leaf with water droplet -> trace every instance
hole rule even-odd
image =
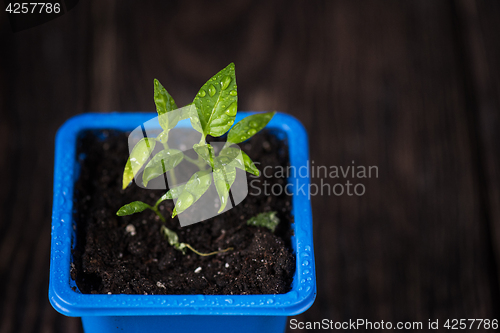
[[[180,185],[169,189],[169,191],[159,198],[156,204],[157,205],[163,201],[166,200],[173,199],[177,198],[184,189],[184,185]]]
[[[172,218],[176,215],[181,213],[188,208],[198,200],[208,189],[210,187],[212,178],[210,170],[202,170],[204,171],[199,171],[194,174],[183,187],[183,189],[178,196],[175,206],[174,212]]]
[[[168,139],[168,135],[169,131],[177,125],[180,120],[186,119],[190,118],[196,114],[197,119],[197,115],[195,106],[191,103],[184,107],[169,111],[158,116],[158,120],[160,124],[164,131],[157,136],[157,140],[159,140],[163,143],[166,143]],[[193,124],[193,128],[196,130],[201,131],[201,129],[198,130]]]
[[[234,182],[236,177],[236,172],[235,167],[231,166],[226,166],[214,169],[213,173],[214,181],[219,197],[221,205],[218,213],[221,213],[225,208],[227,204],[230,189]]]
[[[260,176],[260,171],[258,170],[253,162],[249,156],[243,151],[241,151],[241,155],[233,159],[228,165],[233,166],[246,171],[256,176]]]
[[[207,143],[208,144],[195,144],[194,143],[193,148],[198,155],[211,167],[213,167],[214,163],[213,158],[215,154],[214,155],[214,150],[212,146],[211,145]]]
[[[234,161],[242,161],[238,164],[244,165],[243,160],[242,154],[240,148],[236,145],[233,145],[229,146],[224,146],[217,157],[214,160],[214,168],[221,168],[225,166],[226,165],[237,166],[230,164]]]
[[[124,171],[123,175],[122,188],[125,189],[130,183],[140,170],[144,164],[148,159],[150,155],[154,149],[156,143],[155,139],[143,138],[135,145],[127,161]]]
[[[211,184],[212,178],[211,171],[207,170],[202,170],[204,171],[199,171],[194,174],[186,184],[185,190],[190,192],[194,197],[194,201],[196,201],[207,191]]]
[[[274,116],[275,112],[269,112],[267,113],[260,113],[249,116],[243,119],[234,125],[229,132],[228,135],[227,141],[233,143],[238,143],[242,142],[246,140],[265,127]]]
[[[172,97],[156,78],[154,81],[154,99],[157,111],[159,118],[160,126],[165,130],[169,129],[168,117],[163,117],[161,116],[173,110],[177,110],[177,105]],[[170,125],[170,129],[176,126],[172,126]]]
[[[157,135],[156,140],[157,141],[159,141],[161,143],[167,143],[168,139],[168,135],[169,131],[167,130],[165,130],[161,132],[161,133]]]
[[[121,216],[131,215],[132,214],[141,212],[147,209],[153,208],[149,205],[143,202],[139,201],[134,201],[134,202],[127,204],[123,206],[117,211],[116,215]]]
[[[147,186],[148,182],[153,179],[176,167],[183,159],[185,157],[181,151],[174,149],[164,149],[156,154],[150,161],[146,166],[143,173],[143,180],[144,186]]]
[[[277,212],[273,211],[270,212],[262,213],[261,213],[251,218],[247,221],[247,225],[255,226],[260,227],[265,227],[274,232],[276,228],[280,221],[278,217],[276,216]]]
[[[188,208],[193,204],[194,200],[194,196],[190,193],[188,191],[184,190],[179,196],[177,199],[175,206],[177,212],[181,212],[187,209]]]
[[[185,119],[189,118],[192,126],[197,132],[202,133],[203,133],[200,122],[197,110],[195,105],[194,102],[193,102],[182,108],[184,109],[182,115],[181,119]]]
[[[217,122],[217,120],[223,116],[234,118],[235,113],[232,108],[230,114],[226,114],[226,108],[222,107],[222,105],[232,105],[232,103],[237,103],[237,97],[229,93],[236,90],[235,65],[231,63],[205,83],[200,90],[208,91],[208,94],[204,96],[197,95],[194,100],[195,105],[197,110],[200,122],[200,126],[204,135],[211,135],[217,137],[222,135],[228,131],[231,125],[227,125],[230,119],[226,119],[225,122]],[[222,82],[222,86],[226,88],[218,90],[214,85],[213,81]],[[233,108],[237,109],[237,104]]]

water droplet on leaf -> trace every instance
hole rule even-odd
[[[235,102],[233,102],[225,112],[227,115],[231,116],[235,116],[237,112],[237,103]]]
[[[207,94],[206,93],[204,90],[200,90],[198,94],[198,96],[203,97]]]
[[[221,83],[222,89],[223,90],[227,89],[227,88],[229,85],[231,81],[231,77],[230,76],[226,76]]]
[[[237,91],[236,90],[232,90],[229,94],[232,96],[236,96],[237,95]]]
[[[211,98],[212,97],[214,96],[216,92],[216,88],[211,84],[209,87],[208,92]]]

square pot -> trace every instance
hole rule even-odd
[[[191,332],[284,332],[288,316],[296,315],[308,309],[314,301],[316,294],[316,286],[312,231],[312,218],[309,191],[309,172],[304,178],[301,172],[292,173],[289,178],[293,192],[292,207],[294,235],[291,240],[296,260],[296,267],[291,290],[287,294],[267,295],[167,295],[81,294],[70,276],[70,266],[73,260],[71,251],[76,241],[76,227],[73,217],[73,190],[79,171],[76,153],[77,139],[80,132],[91,129],[113,129],[127,132],[155,117],[157,113],[113,113],[103,114],[90,113],[72,117],[59,129],[56,138],[50,269],[49,299],[53,307],[61,313],[68,316],[81,317],[86,332]],[[308,144],[306,131],[299,121],[287,114],[277,113],[266,127],[288,141],[290,165],[298,171],[308,167]],[[236,118],[236,122],[252,113],[239,112]],[[191,127],[187,120],[179,122],[178,127]]]

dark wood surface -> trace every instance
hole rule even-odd
[[[5,13],[0,14],[0,177],[0,332],[82,332],[80,320],[59,315],[47,300],[54,135],[58,127],[70,116],[89,111],[153,111],[152,80],[158,78],[181,105],[188,103],[206,79],[233,60],[237,67],[240,110],[277,110],[297,116],[309,132],[311,159],[317,165],[353,165],[378,166],[379,178],[351,180],[366,185],[365,196],[318,196],[312,197],[318,292],[315,304],[296,319],[314,321],[326,318],[338,321],[365,319],[372,321],[420,321],[468,318],[500,319],[499,259],[500,253],[500,1],[381,1],[377,2],[339,1],[274,1],[176,2],[81,1],[71,12],[42,26],[12,34]],[[326,179],[332,184],[345,180]]]

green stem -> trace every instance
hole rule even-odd
[[[168,171],[170,175],[170,177],[173,183],[172,186],[168,186],[171,187],[175,187],[173,186],[177,185],[177,179],[175,174],[175,170],[173,169],[172,169]]]
[[[165,217],[163,216],[156,205],[153,207],[151,207],[151,210],[156,213],[156,215],[160,218],[163,223],[167,222],[166,221]]]
[[[186,243],[184,243],[186,247],[187,247],[192,251],[197,254],[201,256],[208,256],[233,250],[232,246],[224,250],[216,251],[208,253],[203,253],[199,252],[196,250],[190,245]]]
[[[172,187],[176,185],[177,183],[177,179],[175,173],[176,172],[172,169],[168,171],[170,175],[170,179],[171,179],[173,183],[172,186],[168,186],[171,187]],[[166,173],[166,169],[164,164],[164,160],[163,159],[161,160],[163,173]],[[166,149],[168,149],[167,147]]]
[[[202,171],[205,170],[205,166],[206,164],[204,160],[198,155],[198,159],[196,160],[193,159],[186,155],[184,155],[184,159],[185,159],[189,162],[197,166],[201,172]]]

